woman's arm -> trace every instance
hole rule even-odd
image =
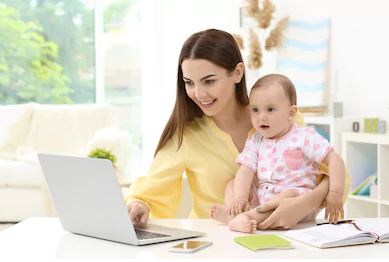
[[[128,207],[128,211],[133,223],[139,226],[146,224],[150,212],[152,217],[165,218],[175,218],[180,202],[182,187],[182,175],[185,170],[185,155],[183,146],[177,152],[177,141],[172,138],[156,155],[150,168],[146,176],[142,176],[137,178],[134,183],[130,186],[129,191],[125,199]]]
[[[336,224],[339,217],[342,218],[344,217],[343,203],[343,199],[345,188],[345,167],[344,163],[342,159],[335,151],[330,151],[322,162],[328,166],[329,186],[329,192],[326,198],[325,219],[327,219],[332,223]]]
[[[335,151],[330,151],[326,157],[323,161],[323,162],[328,168],[328,174],[330,183],[329,186],[329,192],[335,192],[339,194],[341,199],[342,199],[344,193],[345,185],[345,167],[344,163],[342,159]]]
[[[310,192],[296,197],[277,200],[272,200],[260,206],[256,211],[263,213],[268,212],[273,210],[270,216],[258,225],[259,229],[265,230],[266,229],[278,229],[276,228],[288,229],[292,228],[300,221],[309,214],[318,210],[321,206],[328,192],[329,186],[329,180],[327,176],[325,176],[319,185]]]

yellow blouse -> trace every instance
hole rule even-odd
[[[236,158],[239,153],[230,135],[219,128],[211,118],[204,116],[195,120],[185,126],[182,147],[177,151],[178,136],[174,136],[156,155],[147,175],[140,177],[131,185],[128,193],[125,199],[127,203],[132,200],[140,200],[145,202],[151,210],[150,215],[155,218],[175,218],[181,201],[182,183],[182,176],[185,171],[188,179],[189,187],[191,191],[193,205],[190,215],[191,218],[208,218],[210,207],[216,203],[223,204],[224,198],[224,191],[227,184],[234,176],[239,166],[235,162]],[[302,115],[298,114],[294,121],[302,126],[303,122]]]

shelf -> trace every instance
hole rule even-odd
[[[342,134],[342,139],[345,140],[353,142],[363,143],[376,144],[389,145],[389,134],[378,134],[364,133],[344,132]]]
[[[378,204],[374,202],[370,201],[366,201],[366,199],[349,198],[346,203],[345,208],[345,215],[346,217],[359,218],[373,218],[378,217]]]
[[[377,197],[373,198],[366,196],[362,196],[350,195],[346,204],[346,214],[350,217],[389,217],[389,134],[358,133],[344,132],[341,135],[342,155],[352,180],[350,191],[354,191],[365,179],[372,175],[377,175]]]
[[[377,203],[380,201],[374,198],[372,198],[368,196],[361,196],[353,195],[349,195],[348,198],[349,199],[364,201],[368,202]]]
[[[329,141],[334,147],[336,151],[340,154],[341,152],[341,142],[340,137],[341,132],[352,131],[352,122],[361,120],[354,117],[335,118],[331,116],[314,116],[304,115],[304,121],[305,125],[321,129],[323,131],[326,133],[326,137]]]
[[[380,200],[379,203],[386,206],[389,206],[389,201],[384,200]]]
[[[389,217],[389,205],[383,205],[381,204],[379,208],[379,217]]]

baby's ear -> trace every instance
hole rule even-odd
[[[289,110],[289,119],[292,120],[293,120],[297,113],[297,107],[296,105],[292,105]]]

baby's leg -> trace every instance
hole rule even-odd
[[[225,191],[225,205],[216,204],[211,207],[210,213],[210,217],[218,222],[227,223],[233,218],[230,214],[230,210],[233,202],[233,180],[231,180],[227,185]]]
[[[226,223],[230,222],[233,218],[230,213],[231,207],[233,203],[234,198],[233,192],[234,180],[231,180],[227,185],[225,191],[225,203],[224,205],[216,204],[211,207],[210,213],[210,217],[219,222]],[[253,184],[249,194],[249,201],[251,205],[255,205],[256,206],[259,204],[257,195],[256,188]]]
[[[256,207],[246,212],[240,214],[233,218],[228,224],[229,229],[233,231],[235,231],[247,233],[255,233],[257,229],[257,225],[268,217],[269,217],[272,212],[268,212],[260,213],[256,211]]]
[[[263,213],[257,212],[256,208],[254,208],[237,216],[231,220],[228,224],[229,230],[247,233],[256,233],[257,225],[262,222],[268,217],[270,216],[272,212],[267,212]],[[281,193],[274,195],[272,199],[280,199],[294,197],[298,196],[300,194],[295,190],[286,190]]]
[[[247,213],[247,211],[236,216],[231,220],[229,221],[228,226],[230,230],[235,231],[246,233],[250,233],[254,234],[256,232],[257,228],[257,222],[255,219],[251,219],[251,218]]]

